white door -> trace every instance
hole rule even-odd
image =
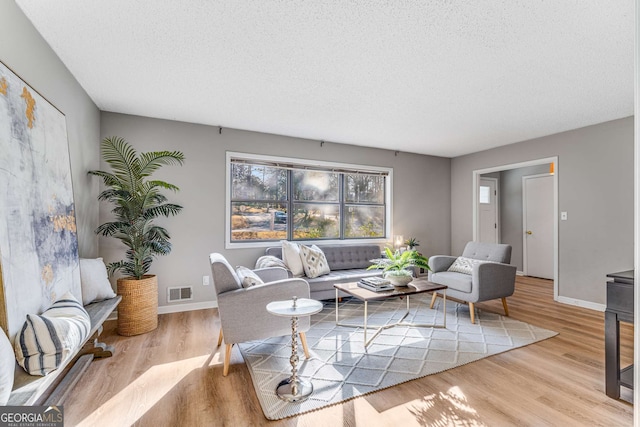
[[[498,204],[497,179],[493,178],[481,178],[479,182],[478,203],[479,241],[487,243],[499,243],[498,226]]]
[[[553,175],[546,175],[523,176],[523,224],[524,228],[523,245],[523,266],[525,275],[549,279],[553,279],[553,256],[554,252],[553,241],[554,208],[553,193]]]

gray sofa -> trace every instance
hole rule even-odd
[[[366,277],[382,276],[382,270],[367,270],[367,267],[371,265],[370,259],[380,258],[381,254],[380,246],[373,244],[363,244],[359,245],[317,245],[325,254],[331,271],[329,274],[313,278],[302,277],[309,283],[310,289],[310,297],[317,300],[335,299],[335,289],[333,285],[339,283],[343,283],[354,282]],[[282,249],[280,245],[276,247],[270,247],[265,250],[265,254],[273,256],[282,259]]]
[[[475,323],[475,314],[474,303],[501,298],[506,315],[509,316],[506,298],[514,293],[515,283],[516,267],[509,264],[511,257],[511,246],[504,244],[495,244],[475,242],[468,242],[461,257],[490,262],[473,265],[472,274],[465,274],[448,270],[457,257],[453,256],[431,256],[429,260],[430,270],[428,276],[429,281],[447,286],[446,295],[469,303],[471,323]],[[434,292],[431,304],[432,309],[438,295]]]

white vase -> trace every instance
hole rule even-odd
[[[393,286],[402,287],[408,286],[408,285],[413,279],[413,277],[409,276],[408,276],[387,275],[385,278],[389,280]]]

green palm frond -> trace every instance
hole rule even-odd
[[[185,158],[181,151],[158,151],[138,154],[134,148],[124,139],[119,137],[109,137],[102,140],[101,147],[103,159],[110,167],[112,171],[88,171],[90,175],[101,177],[106,188],[99,195],[99,200],[110,202],[113,206],[112,213],[114,220],[101,225],[96,230],[97,234],[117,238],[127,247],[124,260],[109,264],[108,269],[109,274],[120,272],[128,276],[140,278],[149,271],[153,260],[156,256],[169,254],[172,246],[169,240],[169,234],[165,229],[154,224],[155,219],[162,216],[167,217],[176,215],[182,210],[182,206],[167,202],[167,197],[160,192],[166,190],[175,192],[179,190],[177,186],[163,181],[146,179],[163,165],[183,165]]]

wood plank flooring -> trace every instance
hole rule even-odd
[[[216,347],[219,327],[216,309],[159,315],[159,328],[151,333],[135,337],[122,337],[115,334],[115,321],[105,323],[104,341],[115,346],[115,357],[94,362],[64,405],[66,425],[105,426],[315,426],[609,426],[630,426],[633,422],[633,406],[621,400],[609,399],[604,392],[604,317],[602,313],[553,302],[552,282],[546,280],[518,277],[515,295],[508,299],[511,317],[558,332],[558,336],[526,347],[513,350],[438,374],[416,380],[324,409],[279,421],[269,421],[265,419],[254,391],[251,378],[238,350],[234,346],[229,376],[222,378],[223,348]],[[621,327],[623,367],[633,361],[633,327],[624,323]],[[501,300],[476,304],[479,310],[503,313]]]

